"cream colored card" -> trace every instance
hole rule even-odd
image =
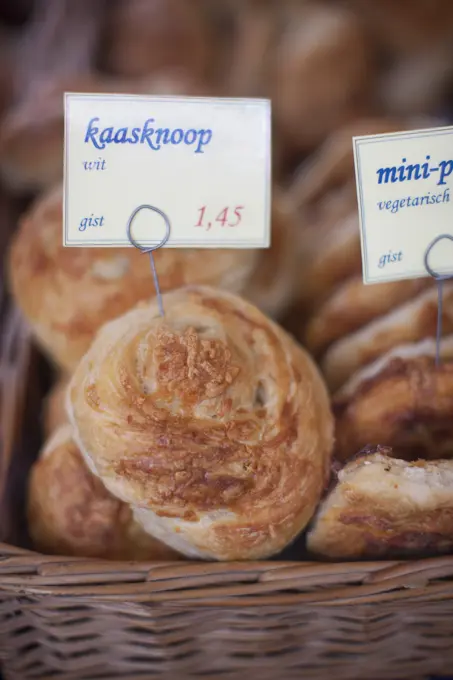
[[[228,248],[264,248],[270,246],[271,151],[270,101],[254,99],[193,98],[65,93],[64,231],[63,240],[65,246],[128,246],[127,223],[134,210],[142,205],[151,205],[167,215],[171,226],[167,247]],[[165,222],[157,212],[141,210],[133,224],[133,238],[143,246],[153,246],[161,241],[165,233]]]
[[[433,129],[359,137],[353,139],[362,245],[363,279],[366,284],[427,276],[424,260],[425,252],[434,239],[441,234],[453,234],[453,127]],[[430,254],[429,264],[438,274],[453,273],[453,249],[447,240],[438,244]]]

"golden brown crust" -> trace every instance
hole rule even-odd
[[[444,360],[438,368],[435,363],[435,342],[425,342],[418,345],[398,348],[358,375],[334,397],[333,406],[336,422],[336,439],[335,456],[342,461],[347,460],[353,452],[369,444],[380,444],[393,447],[396,457],[408,459],[426,458],[431,459],[453,456],[453,344],[450,339],[444,343]]]
[[[9,264],[9,275],[12,292],[42,346],[63,369],[70,372],[88,348],[97,330],[104,322],[125,312],[140,300],[151,298],[155,295],[149,260],[134,248],[64,248],[62,244],[62,193],[59,185],[37,202],[23,219],[13,242]],[[259,251],[223,250],[163,249],[154,254],[161,290],[167,290],[195,282],[209,283],[240,290],[252,274]]]
[[[326,353],[321,364],[324,375],[331,390],[336,391],[360,368],[369,364],[398,345],[416,342],[435,336],[437,325],[437,290],[432,286],[412,300],[401,305],[394,310],[332,344]],[[453,284],[446,282],[444,286],[443,331],[445,335],[453,333]]]
[[[12,245],[9,262],[9,279],[12,292],[43,348],[55,362],[70,373],[88,348],[98,328],[105,322],[123,313],[140,301],[154,297],[155,291],[148,258],[134,248],[64,248],[62,244],[62,190],[60,184],[35,203],[22,220]],[[161,291],[167,291],[192,283],[209,284],[244,294],[274,316],[282,312],[290,301],[297,261],[293,246],[295,225],[282,195],[276,189],[272,208],[272,246],[267,250],[213,249],[161,249],[154,255]]]
[[[28,518],[30,534],[37,549],[47,553],[125,560],[147,560],[176,559],[175,553],[167,547],[145,533],[134,520],[130,508],[110,494],[99,479],[89,471],[78,448],[72,438],[72,427],[66,424],[59,428],[44,447],[39,459],[33,466],[30,474],[28,493]]]
[[[159,316],[156,304],[142,305],[104,327],[76,370],[68,394],[68,408],[82,452],[111,492],[137,508],[136,516],[150,532],[186,554],[219,559],[256,559],[278,552],[301,531],[310,518],[319,499],[328,472],[332,442],[332,421],[326,389],[311,359],[294,341],[250,304],[230,294],[204,287],[190,287],[164,295],[165,319]]]
[[[50,437],[60,426],[68,422],[65,405],[67,388],[69,383],[69,377],[62,375],[52,387],[45,400],[43,409],[44,431],[46,437]]]
[[[305,331],[305,344],[311,352],[318,356],[323,352],[335,341],[357,330],[371,321],[389,312],[396,306],[408,300],[430,284],[430,279],[421,279],[386,283],[370,286],[364,285],[360,275],[349,279],[338,288],[314,314]]]
[[[337,484],[322,503],[307,538],[307,544],[310,551],[318,555],[334,559],[350,559],[401,556],[422,556],[448,552],[453,549],[453,461],[416,462],[410,463],[387,456],[392,451],[377,446],[377,453],[363,456],[347,465],[339,474]]]

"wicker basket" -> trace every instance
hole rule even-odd
[[[2,337],[0,370],[1,428],[0,487],[1,491],[0,598],[0,653],[6,679],[55,678],[79,680],[101,678],[207,678],[243,680],[246,673],[261,679],[324,678],[374,680],[405,678],[416,679],[431,674],[445,674],[453,670],[453,557],[402,562],[371,562],[327,564],[289,560],[254,563],[119,563],[41,555],[28,548],[23,512],[27,472],[40,444],[39,415],[42,397],[47,387],[45,362],[33,348],[19,313],[4,301],[1,309]]]

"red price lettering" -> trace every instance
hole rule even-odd
[[[208,231],[214,226],[212,222],[216,222],[220,224],[222,228],[227,227],[236,227],[240,224],[242,217],[242,212],[245,206],[237,206],[234,208],[226,207],[221,210],[216,217],[215,216],[211,222],[206,215],[206,206],[203,206],[198,210],[199,214],[199,218],[194,227],[203,228]]]

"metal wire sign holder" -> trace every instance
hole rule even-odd
[[[425,252],[424,259],[424,264],[428,274],[437,282],[438,298],[437,327],[436,332],[436,366],[439,367],[441,362],[441,344],[443,321],[443,282],[453,278],[453,273],[449,274],[439,274],[433,270],[429,263],[429,257],[433,248],[441,241],[445,239],[453,242],[453,236],[449,234],[441,234],[430,243]]]
[[[135,209],[130,216],[127,225],[127,236],[129,241],[132,245],[143,253],[149,253],[151,268],[153,276],[157,299],[160,315],[164,316],[163,302],[154,259],[153,252],[166,244],[170,236],[171,227],[169,218],[163,211],[156,207],[149,204],[142,204]],[[165,234],[161,241],[154,246],[149,247],[145,247],[139,244],[134,238],[132,234],[132,227],[135,217],[144,209],[148,209],[158,214],[163,218],[166,230]]]

